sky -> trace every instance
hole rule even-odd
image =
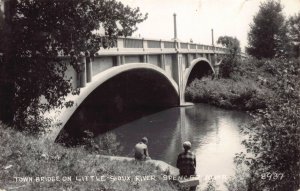
[[[214,41],[216,42],[219,36],[227,35],[236,37],[240,40],[242,49],[247,45],[247,34],[250,29],[249,25],[252,21],[254,16],[258,12],[260,3],[265,1],[263,0],[120,0],[122,3],[131,7],[139,7],[142,13],[148,13],[148,19],[138,25],[138,30],[132,35],[136,37],[140,36],[144,38],[163,39],[167,40],[172,39],[174,35],[173,24],[173,14],[176,13],[177,17],[177,35],[179,40],[189,42],[192,38],[193,42],[204,44],[211,44],[211,29],[214,29]],[[300,12],[300,0],[280,0],[284,7],[283,12],[285,16],[290,16]]]

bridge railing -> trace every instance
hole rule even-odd
[[[118,37],[116,47],[109,49],[110,51],[117,50],[127,49],[129,51],[139,51],[143,50],[143,51],[147,50],[152,51],[150,50],[160,49],[161,51],[165,50],[169,50],[173,49],[175,51],[191,51],[189,52],[198,51],[196,52],[201,51],[209,53],[214,53],[214,52],[222,54],[225,54],[229,52],[226,48],[209,45],[206,45],[188,42],[181,42],[172,40],[168,40],[146,39],[142,38],[124,37]]]
[[[190,42],[184,42],[172,40],[150,39],[141,38],[127,37],[118,37],[117,41],[114,47],[107,49],[103,49],[99,50],[97,54],[100,56],[113,55],[130,55],[137,54],[141,55],[146,54],[167,54],[171,53],[172,54],[177,52],[184,53],[196,53],[215,54],[213,53],[220,54],[229,54],[229,49],[222,47],[201,44]],[[241,53],[241,57],[245,58],[249,56],[244,53]]]
[[[123,42],[124,48],[143,48],[144,44],[143,45],[143,40],[141,39],[130,39],[127,38],[123,39]]]

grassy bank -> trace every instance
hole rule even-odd
[[[37,140],[32,137],[26,136],[21,133],[11,129],[0,123],[0,190],[23,190],[27,191],[36,190],[123,190],[177,190],[174,186],[162,178],[163,172],[152,164],[144,163],[137,163],[134,161],[114,161],[88,152],[82,148],[66,148],[59,145],[44,141]],[[135,181],[135,176],[139,176],[151,175],[155,176],[155,180]],[[24,177],[33,178],[33,181],[21,179],[15,177]],[[41,177],[46,177],[47,180],[41,181]],[[115,180],[121,176],[123,176],[122,180]],[[90,176],[97,176],[99,179],[93,178]],[[130,177],[130,181],[123,178]]]

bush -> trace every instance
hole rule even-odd
[[[219,69],[219,76],[222,78],[228,78],[232,77],[233,73],[234,73],[236,68],[237,68],[237,66],[240,62],[240,60],[236,57],[227,56],[222,59],[222,62]]]
[[[249,80],[239,81],[235,81],[231,79],[212,80],[208,78],[204,78],[200,80],[198,79],[192,82],[188,87],[186,91],[186,99],[195,102],[201,102],[208,103],[219,106],[225,108],[247,110],[252,110],[266,107],[266,100],[269,93],[256,85],[253,81]]]
[[[237,164],[235,169],[235,173],[233,176],[229,177],[229,179],[224,183],[226,187],[229,191],[244,191],[248,190],[249,185],[247,184],[249,183],[248,181],[250,176],[249,175],[249,169],[243,165],[241,164]]]
[[[98,137],[97,140],[95,138],[93,133],[89,131],[85,131],[86,136],[83,138],[83,142],[82,144],[87,151],[94,153],[108,155],[118,155],[123,149],[120,142],[117,141],[117,135],[113,133],[108,132]]]
[[[273,60],[266,62],[263,67],[267,73],[270,72],[274,75],[266,86],[275,92],[274,96],[268,100],[266,109],[259,110],[253,113],[253,123],[249,126],[244,127],[243,131],[247,138],[243,142],[246,148],[248,154],[242,153],[238,155],[238,161],[247,165],[252,173],[249,179],[250,185],[253,190],[289,190],[293,191],[299,189],[300,181],[300,164],[299,160],[300,156],[300,123],[300,83],[300,60]]]
[[[243,178],[237,177],[230,179],[227,185],[230,188],[240,190],[289,190],[294,191],[299,189],[300,181],[300,164],[299,160],[300,156],[300,83],[300,60],[277,59],[267,60],[266,59],[258,60],[250,58],[237,65],[230,79],[223,79],[211,81],[207,79],[197,80],[191,83],[187,90],[187,98],[194,101],[206,102],[227,108],[247,109],[252,110],[253,121],[251,125],[243,127],[243,132],[246,138],[242,141],[247,150],[247,154],[243,153],[238,154],[235,161],[238,165],[243,164],[248,166],[248,170],[242,170]]]

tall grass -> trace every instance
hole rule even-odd
[[[27,191],[38,190],[120,190],[177,190],[174,186],[167,181],[162,179],[163,172],[153,164],[145,163],[138,163],[135,161],[114,161],[89,152],[83,148],[66,148],[60,145],[51,143],[47,140],[38,140],[11,129],[0,123],[0,189],[9,190],[23,190]],[[129,181],[113,181],[113,179],[106,179],[106,181],[92,181],[90,177],[85,181],[76,180],[76,177],[89,176],[104,176],[109,177],[128,176],[133,179]],[[138,175],[154,175],[156,179],[145,181],[134,181],[134,177]],[[60,181],[53,181],[37,182],[35,177],[59,177]],[[15,177],[32,177],[34,182],[22,182]],[[62,181],[63,177],[71,177],[71,181]]]

